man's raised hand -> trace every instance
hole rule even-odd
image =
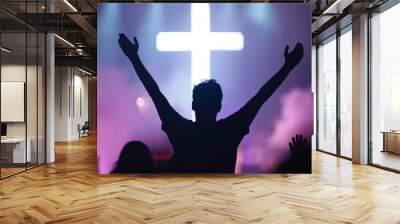
[[[301,60],[304,54],[304,48],[302,43],[297,43],[294,49],[290,52],[289,51],[289,46],[287,45],[285,49],[284,55],[285,59],[285,64],[291,69],[298,65],[298,64]]]
[[[137,56],[138,52],[139,44],[135,36],[134,39],[134,43],[131,42],[124,33],[121,33],[120,32],[118,41],[121,48],[126,56],[131,60],[132,60]]]

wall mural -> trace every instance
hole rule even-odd
[[[313,133],[313,96],[311,90],[311,8],[308,4],[220,3],[169,3],[145,4],[106,3],[98,5],[98,168],[100,174],[116,173],[311,173],[311,137]]]

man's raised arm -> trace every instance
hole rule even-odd
[[[298,65],[302,58],[304,53],[303,45],[301,43],[297,43],[293,51],[288,53],[289,48],[290,47],[286,46],[284,55],[285,59],[285,63],[277,73],[269,80],[262,87],[255,96],[250,99],[242,108],[233,115],[234,116],[245,123],[245,124],[249,126],[262,106],[284,81],[292,69]]]
[[[152,99],[155,105],[160,118],[163,122],[169,119],[173,119],[177,116],[181,116],[172,108],[165,96],[163,95],[154,79],[144,66],[139,57],[138,52],[139,44],[135,36],[134,40],[134,44],[127,38],[125,34],[119,34],[119,39],[118,41],[121,48],[125,55],[130,59],[139,78]]]

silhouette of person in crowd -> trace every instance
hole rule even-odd
[[[292,140],[289,144],[290,154],[289,158],[280,165],[276,171],[278,173],[311,173],[311,146],[307,140],[300,134],[296,134],[296,136],[291,138]]]
[[[193,90],[192,108],[195,112],[196,121],[194,122],[183,117],[175,111],[161,91],[157,84],[150,74],[143,65],[138,54],[139,44],[135,36],[133,43],[127,38],[125,34],[120,34],[118,42],[122,50],[130,60],[139,78],[152,99],[153,100],[162,123],[162,129],[167,135],[173,147],[173,154],[170,163],[170,172],[179,173],[179,172],[190,173],[234,173],[237,153],[237,148],[243,138],[249,131],[249,127],[258,112],[263,105],[287,77],[289,73],[301,60],[303,56],[303,45],[298,42],[292,52],[288,52],[289,48],[287,45],[284,53],[285,63],[277,73],[267,82],[262,87],[243,107],[233,114],[222,120],[216,121],[217,114],[221,109],[221,103],[223,95],[220,85],[214,80],[207,80],[195,86]]]
[[[115,173],[151,173],[155,171],[154,166],[153,159],[150,152],[148,147],[143,142],[137,141],[131,141],[124,146],[121,152],[116,166],[112,172]]]

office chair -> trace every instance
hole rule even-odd
[[[89,126],[89,121],[85,121],[85,123],[80,127],[79,123],[78,126],[79,134],[79,138],[82,137],[87,137],[89,134],[90,124]]]

